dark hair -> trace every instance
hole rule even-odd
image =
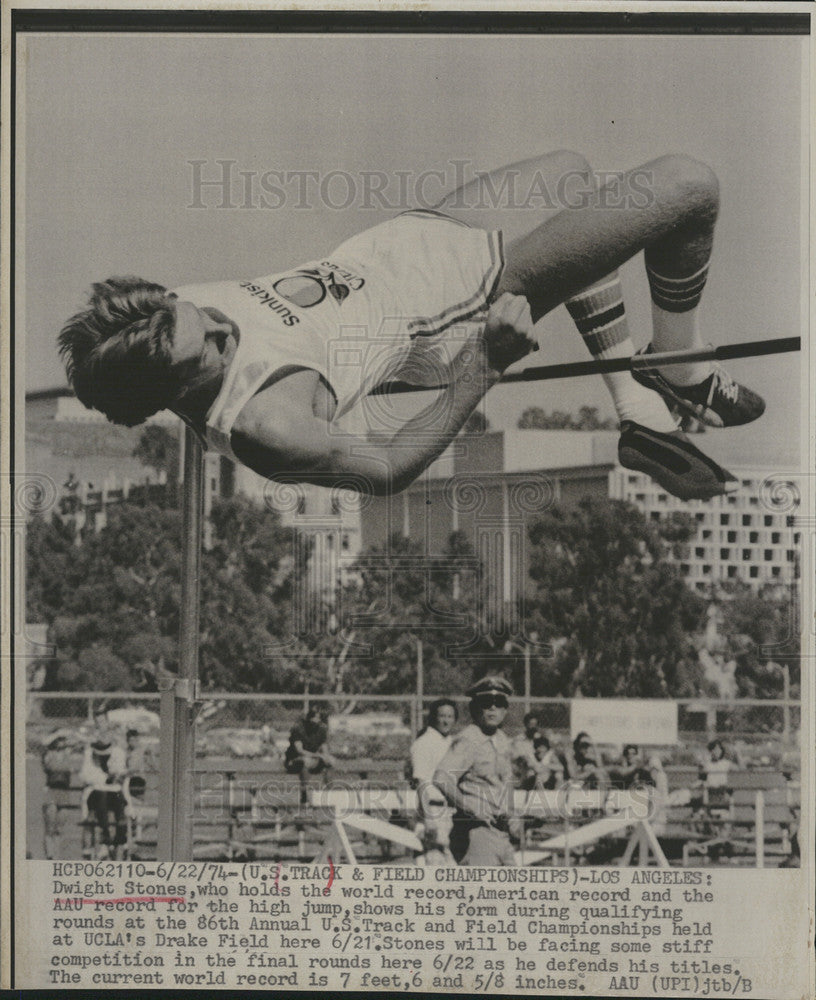
[[[716,746],[719,747],[723,755],[725,755],[725,748],[723,743],[719,738],[715,738],[709,742],[707,748],[709,752]]]
[[[630,743],[623,746],[623,756],[625,756],[629,750],[633,750],[635,753],[639,753],[639,749],[637,745]]]
[[[126,732],[126,738],[129,738],[140,735],[140,730],[133,728],[129,728]]]
[[[533,738],[533,746],[534,750],[540,748],[538,747],[544,746],[548,749],[550,749],[550,741],[544,734],[540,734]]]
[[[576,736],[573,741],[573,747],[576,748],[584,743],[592,746],[592,740],[588,733],[584,731],[580,731]]]
[[[178,376],[172,369],[170,353],[175,319],[174,296],[163,286],[135,277],[113,277],[104,282],[94,284],[87,308],[73,316],[64,326],[58,337],[58,346],[70,382],[78,399],[87,407],[98,410],[114,423],[135,426],[173,403],[181,387]]]
[[[523,724],[526,728],[527,723],[533,719],[537,722],[541,722],[541,717],[538,711],[528,711],[523,717]]]
[[[447,706],[451,707],[454,712],[454,718],[458,721],[458,709],[456,704],[453,700],[446,698],[435,700],[430,706],[428,712],[428,726],[437,722],[437,714],[440,708]]]

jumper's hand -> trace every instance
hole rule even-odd
[[[533,325],[529,304],[525,297],[504,292],[490,307],[482,337],[489,366],[500,373],[512,364],[538,348],[537,343],[532,336]]]

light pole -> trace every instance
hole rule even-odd
[[[531,705],[531,644],[537,642],[538,634],[534,632],[522,644],[512,640],[508,640],[504,646],[504,653],[511,653],[514,649],[519,651],[523,654],[524,662],[524,680],[523,695],[524,713],[529,712]]]

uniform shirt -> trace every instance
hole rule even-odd
[[[536,765],[536,760],[533,740],[528,738],[522,733],[513,740],[512,747],[512,759],[515,761],[522,759],[533,769]]]
[[[451,789],[457,788],[463,798],[460,810],[482,819],[493,819],[511,812],[513,787],[512,780],[511,741],[500,729],[488,736],[474,723],[463,730],[455,740],[434,774],[434,783],[451,802]]]

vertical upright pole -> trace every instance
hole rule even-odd
[[[423,640],[417,638],[417,672],[416,695],[417,709],[419,724],[421,727],[423,716],[424,680]]]
[[[198,676],[199,615],[200,603],[200,573],[204,494],[203,451],[193,431],[187,427],[184,440],[183,509],[181,568],[181,593],[178,673],[162,688],[160,712],[161,736],[160,751],[161,805],[159,810],[157,860],[192,861],[193,768],[194,762],[194,708]]]
[[[783,675],[783,696],[784,700],[783,715],[783,737],[786,748],[790,742],[791,730],[790,725],[791,721],[790,706],[790,670],[788,664],[782,664],[781,667]]]
[[[531,707],[531,652],[529,642],[525,642],[524,647],[524,709],[525,713],[529,712]]]
[[[756,868],[764,868],[764,794],[761,790],[756,792],[755,805],[755,842],[756,864]]]

